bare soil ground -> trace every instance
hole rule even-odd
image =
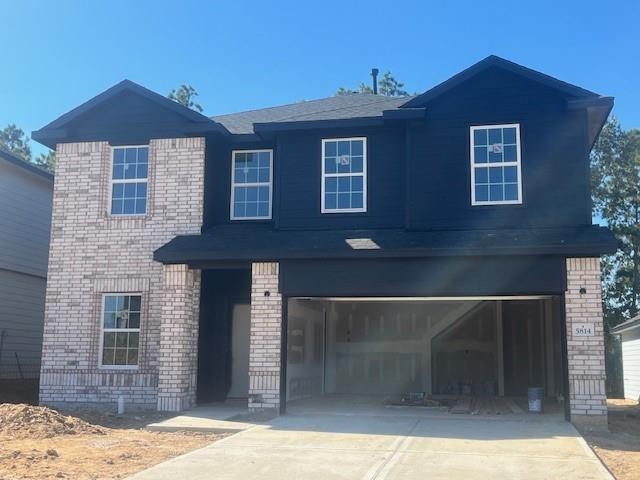
[[[44,407],[36,407],[23,404],[0,404],[0,480],[29,479],[72,479],[76,480],[121,479],[170,458],[204,446],[220,439],[223,435],[184,432],[168,433],[144,431],[143,426],[167,416],[154,412],[129,414],[119,417],[93,411],[74,411],[70,416]]]
[[[638,402],[625,400],[609,399],[609,433],[595,433],[583,432],[584,437],[598,456],[618,480],[637,480],[640,476],[640,409]]]

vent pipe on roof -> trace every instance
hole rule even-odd
[[[378,87],[377,78],[379,71],[377,68],[372,68],[371,72],[371,76],[373,77],[372,83],[373,87],[373,94],[378,94]]]

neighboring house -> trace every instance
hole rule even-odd
[[[47,271],[53,189],[53,175],[0,148],[0,379],[39,378]]]
[[[113,402],[122,394],[128,403],[163,410],[183,410],[198,402],[248,397],[249,409],[285,409],[288,402],[310,397],[323,401],[333,394],[399,396],[411,391],[448,394],[524,396],[528,387],[543,386],[549,398],[566,398],[566,416],[576,423],[606,425],[605,376],[599,257],[616,250],[616,240],[608,229],[591,224],[589,153],[613,105],[613,100],[493,56],[418,96],[399,98],[355,94],[208,118],[125,80],[32,134],[34,139],[58,151],[40,399],[42,403]]]
[[[622,347],[622,358],[623,380],[624,397],[628,399],[640,401],[640,315],[618,325],[610,331],[612,333],[620,336]]]

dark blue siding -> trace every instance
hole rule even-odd
[[[210,141],[207,148],[205,201],[205,229],[211,226],[230,222],[229,218],[231,153],[235,149],[273,148],[274,152],[273,222],[276,228],[285,229],[402,228],[404,224],[405,187],[404,129],[399,127],[393,128],[382,127],[356,130],[311,131],[283,134],[273,143],[257,143],[235,144]],[[323,138],[356,137],[367,137],[368,159],[367,177],[369,195],[367,213],[333,214],[322,214],[320,210],[321,180],[321,142]]]
[[[217,138],[207,138],[205,170],[204,222],[204,230],[214,225],[230,223],[231,168],[232,150],[274,149],[274,188],[278,187],[278,183],[275,179],[276,171],[276,153],[273,143],[232,143],[228,141],[222,141]],[[238,222],[247,222],[264,223],[269,221],[244,220]],[[278,191],[274,190],[274,203]],[[277,212],[273,210],[273,216]]]
[[[184,137],[185,126],[191,123],[184,117],[148,99],[131,92],[123,92],[113,99],[100,105],[89,111],[76,121],[74,127],[74,137],[81,141],[99,141],[106,140],[114,144],[146,144],[150,138],[169,138]]]
[[[229,143],[220,141],[216,142],[207,137],[205,169],[205,176],[203,225],[204,229],[217,224],[227,223],[229,219],[230,171],[231,151]]]
[[[202,276],[199,327],[197,398],[199,402],[221,401],[225,399],[231,384],[231,361],[232,312],[234,304],[250,304],[250,270],[203,270]]]
[[[565,100],[549,89],[509,73],[489,69],[427,105],[428,115],[427,123],[410,127],[409,200],[409,228],[422,229],[439,228],[485,228],[531,226],[579,225],[590,223],[590,207],[584,112],[566,110]],[[469,142],[469,127],[476,124],[520,123],[523,188],[523,205],[471,206]]]
[[[400,128],[390,128],[380,127],[367,129],[311,132],[282,135],[278,140],[278,150],[276,158],[279,184],[277,227],[283,229],[379,228],[404,226],[404,187],[405,183],[404,170],[404,131]],[[321,213],[321,142],[323,138],[337,138],[339,137],[366,137],[368,154],[367,177],[368,204],[366,213],[349,213],[345,214]]]
[[[564,257],[555,256],[515,256],[506,261],[500,257],[485,256],[481,257],[442,257],[423,259],[334,259],[312,260],[284,260],[281,267],[281,291],[285,296],[447,296],[561,294],[566,290],[566,273]]]
[[[274,166],[273,225],[279,229],[407,228],[419,230],[430,229],[469,229],[589,225],[591,220],[586,121],[585,111],[566,109],[566,97],[547,87],[502,70],[489,69],[428,103],[426,120],[387,126],[304,131],[281,133],[270,143],[236,145],[209,138],[205,206],[205,227],[229,222],[230,172],[231,150],[235,148],[274,148]],[[469,128],[474,125],[520,123],[523,194],[523,205],[471,206]],[[323,138],[349,137],[366,136],[368,153],[368,209],[366,213],[322,214],[320,210],[321,182],[321,142]]]

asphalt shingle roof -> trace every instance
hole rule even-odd
[[[233,134],[254,134],[253,123],[291,122],[298,121],[330,120],[355,118],[378,117],[382,116],[383,111],[396,109],[413,98],[412,96],[398,97],[388,97],[370,94],[349,94],[308,101],[303,101],[291,104],[267,108],[211,117],[215,121],[220,123]]]
[[[34,173],[52,182],[53,180],[53,174],[47,170],[39,166],[29,162],[21,157],[10,152],[0,147],[0,159],[4,160],[12,164],[22,168],[32,173]]]

